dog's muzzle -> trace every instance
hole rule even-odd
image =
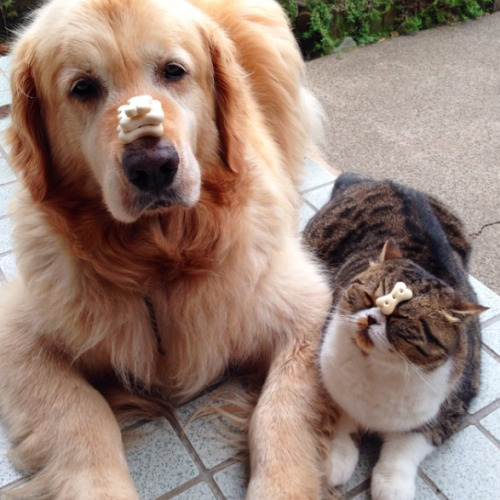
[[[142,192],[154,195],[159,196],[172,184],[179,167],[179,156],[173,144],[163,138],[159,139],[154,137],[142,137],[126,145],[122,157],[122,166],[125,177],[128,181]]]

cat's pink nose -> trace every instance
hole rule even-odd
[[[377,323],[377,319],[370,315],[368,315],[367,318],[368,325],[378,324]]]

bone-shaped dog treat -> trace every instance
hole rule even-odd
[[[126,144],[132,142],[140,137],[149,136],[160,137],[163,133],[163,126],[164,114],[160,101],[154,99],[148,95],[143,95],[130,98],[125,106],[123,105],[118,108],[118,118],[119,124],[117,130],[119,134],[119,139]]]
[[[381,310],[384,315],[388,315],[392,314],[397,305],[401,302],[407,301],[413,297],[412,291],[402,282],[398,282],[390,293],[384,296],[380,297],[376,300],[376,306]]]

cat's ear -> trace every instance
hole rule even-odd
[[[380,262],[385,262],[385,261],[399,258],[403,258],[400,248],[394,239],[391,238],[385,242],[384,246],[382,250],[380,258]]]
[[[460,321],[464,319],[468,316],[479,314],[489,309],[489,308],[472,302],[464,301],[459,301],[454,304],[446,311],[444,313],[445,318],[451,322],[456,322]]]

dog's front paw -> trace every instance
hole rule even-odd
[[[345,435],[343,436],[338,436],[332,441],[329,462],[330,473],[329,474],[329,484],[332,486],[338,486],[346,483],[352,475],[356,467],[359,456],[359,449],[349,435]]]
[[[139,500],[139,497],[128,471],[119,471],[115,470],[113,475],[108,469],[104,467],[99,472],[83,469],[76,474],[68,475],[68,480],[62,484],[58,493],[54,496],[54,500],[127,500]]]
[[[310,481],[303,482],[295,476],[291,481],[289,476],[284,476],[273,482],[270,478],[261,480],[252,477],[249,483],[246,495],[245,500],[317,500],[319,493],[318,488]]]

